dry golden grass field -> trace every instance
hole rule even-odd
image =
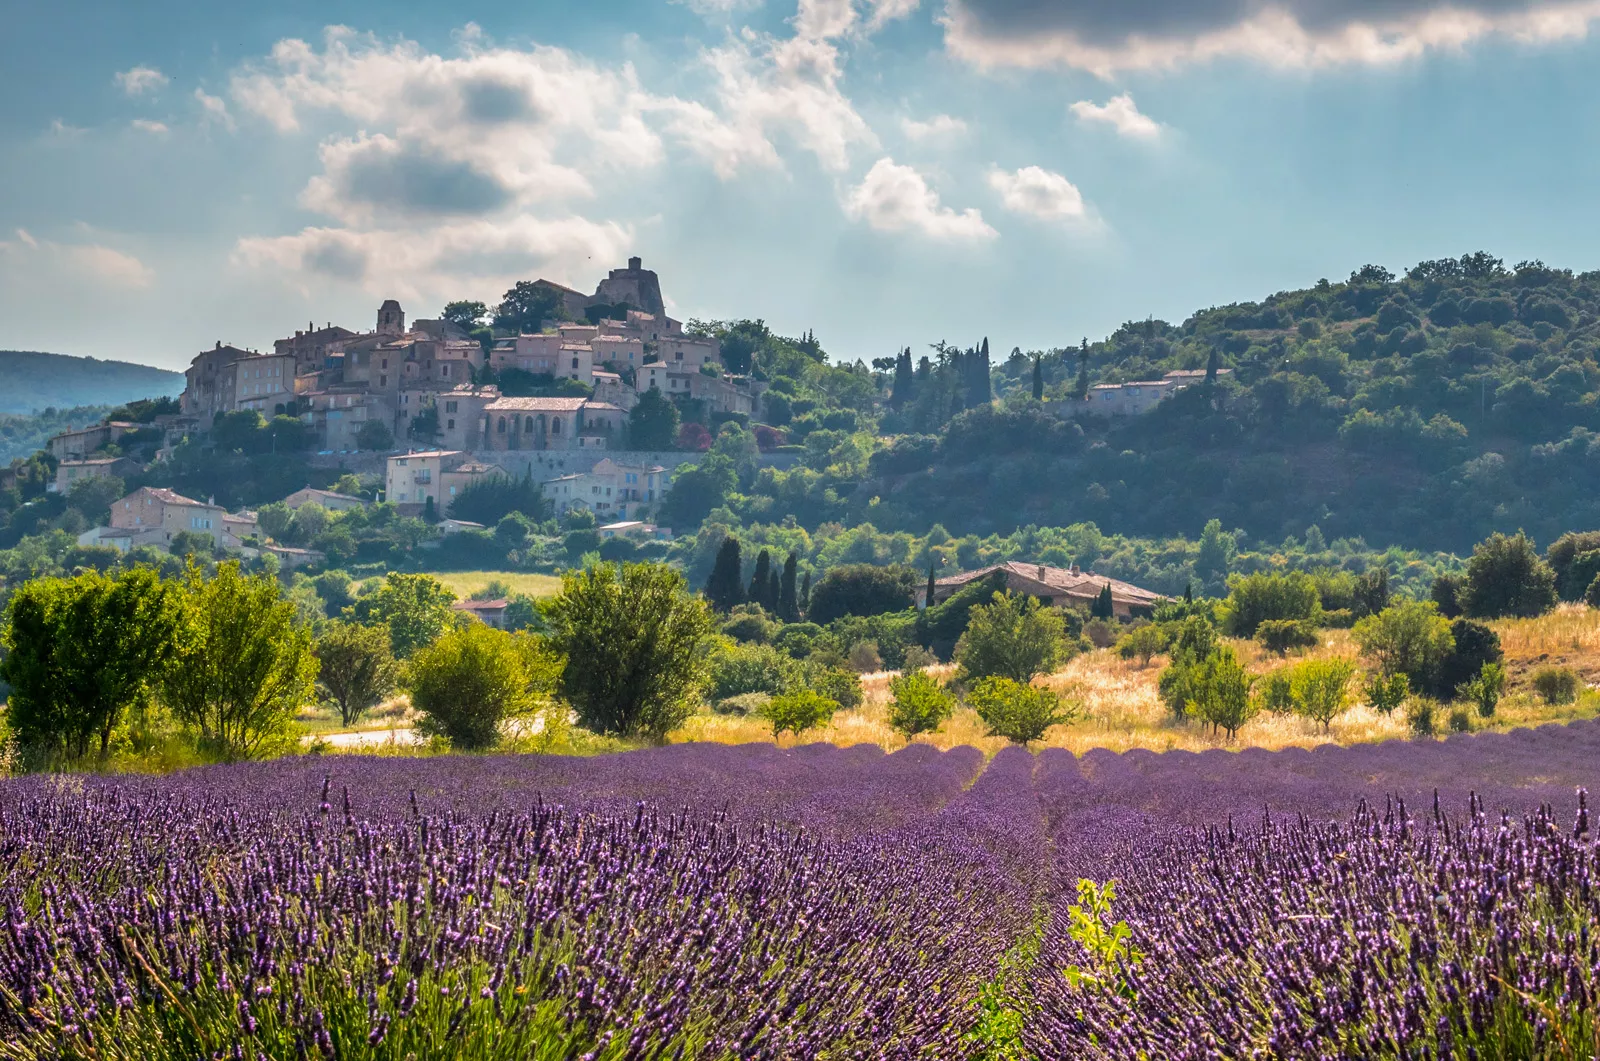
[[[561,591],[561,578],[552,575],[521,572],[476,571],[435,572],[431,574],[460,598],[464,599],[493,582],[500,582],[508,586],[512,592],[538,597],[553,596]]]
[[[1157,656],[1147,668],[1119,658],[1109,649],[1081,655],[1044,682],[1083,705],[1084,719],[1050,729],[1041,745],[1081,753],[1092,748],[1171,750],[1309,747],[1330,742],[1348,744],[1409,737],[1403,713],[1385,717],[1359,701],[1332,721],[1329,731],[1300,718],[1261,714],[1242,728],[1234,742],[1215,736],[1195,722],[1175,722],[1157,696],[1157,680],[1166,659]],[[1539,619],[1492,622],[1501,638],[1511,679],[1507,693],[1491,720],[1471,716],[1473,728],[1499,730],[1593,717],[1600,712],[1600,694],[1587,689],[1574,704],[1548,706],[1528,689],[1528,673],[1547,664],[1577,669],[1587,686],[1600,682],[1600,612],[1580,605],[1566,605]],[[829,726],[778,740],[784,746],[821,741],[845,745],[870,743],[892,750],[907,743],[887,722],[889,672],[862,676],[866,696],[861,708],[839,712]],[[671,735],[672,741],[772,742],[771,725],[759,718],[715,714],[705,710]],[[1251,670],[1263,674],[1309,655],[1350,658],[1359,664],[1358,651],[1347,630],[1329,630],[1317,648],[1280,660],[1247,641],[1231,642]],[[972,710],[961,706],[939,732],[917,738],[944,749],[968,744],[992,754],[1005,745],[1004,739],[987,736],[985,727]]]

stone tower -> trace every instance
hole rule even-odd
[[[405,333],[405,313],[396,299],[384,300],[378,311],[376,332],[380,335],[389,336],[399,336]]]
[[[642,267],[642,258],[630,257],[627,269],[612,269],[607,278],[601,281],[591,302],[614,303],[623,303],[652,314],[660,318],[665,318],[664,302],[657,274]]]

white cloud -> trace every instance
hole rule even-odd
[[[708,19],[725,19],[741,11],[752,10],[761,6],[763,0],[669,0],[669,2],[687,7],[696,14]]]
[[[770,137],[782,133],[810,152],[829,170],[844,171],[850,164],[850,150],[857,145],[877,146],[877,137],[840,88],[841,70],[837,48],[827,40],[800,37],[779,41],[751,33],[705,53],[701,60],[716,76],[718,109],[686,107],[679,100],[666,105],[679,119],[669,130],[698,152],[714,161],[719,173],[728,177],[745,161],[776,166],[779,157]],[[684,119],[691,111],[696,121]]]
[[[158,69],[141,65],[116,74],[115,79],[125,93],[130,96],[138,96],[158,88],[165,83],[166,78]]]
[[[214,122],[230,130],[235,129],[235,122],[229,111],[225,101],[219,97],[208,94],[198,87],[192,95],[201,108],[203,121]]]
[[[854,0],[799,0],[797,13],[793,20],[797,37],[805,39],[826,40],[843,36],[855,26],[857,15]]]
[[[1591,24],[1600,17],[1600,0],[1372,0],[1357,12],[1319,0],[1285,0],[1243,5],[1227,0],[1157,0],[1141,5],[1039,4],[1013,0],[949,0],[943,20],[949,52],[980,67],[1075,67],[1109,79],[1121,71],[1168,68],[1223,59],[1245,59],[1288,70],[1356,64],[1391,64],[1434,51],[1457,51],[1485,38],[1500,37],[1531,45],[1586,38]]]
[[[910,139],[919,141],[957,136],[965,133],[968,127],[966,121],[946,114],[938,114],[925,121],[918,120],[907,117],[901,120],[902,131]]]
[[[1075,102],[1070,107],[1071,112],[1082,121],[1112,125],[1121,136],[1139,139],[1153,139],[1160,136],[1161,125],[1139,111],[1130,94],[1124,93],[1112,98],[1104,105],[1099,105],[1087,100]]]
[[[861,184],[849,190],[844,202],[847,215],[883,232],[914,231],[938,240],[985,240],[994,238],[999,234],[984,221],[979,211],[971,208],[961,212],[942,206],[938,195],[913,167],[899,165],[886,157],[876,161]]]
[[[169,132],[169,127],[164,123],[159,121],[142,119],[133,119],[130,124],[133,129],[157,135],[162,135]]]
[[[989,184],[1000,196],[1002,204],[1009,211],[1042,220],[1057,221],[1080,219],[1087,213],[1080,190],[1063,176],[1036,166],[1026,166],[1011,173],[996,168],[991,170],[988,177]]]
[[[291,283],[311,288],[328,281],[349,283],[375,295],[434,301],[462,297],[462,292],[499,292],[516,280],[535,274],[576,283],[592,276],[596,262],[616,262],[627,256],[634,234],[623,226],[571,217],[551,221],[520,214],[508,219],[476,219],[446,223],[423,230],[387,228],[364,230],[324,227],[307,228],[296,235],[242,239],[235,247],[234,261],[246,267],[276,271]]]
[[[154,272],[137,257],[104,245],[91,243],[66,243],[37,239],[24,229],[17,229],[13,240],[0,240],[0,275],[8,275],[10,282],[20,282],[24,279],[36,281],[43,276],[55,276],[71,282],[87,282],[114,289],[140,289],[148,287],[154,279]]]

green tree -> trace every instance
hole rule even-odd
[[[413,704],[423,715],[419,728],[425,733],[446,738],[455,749],[472,750],[487,748],[499,742],[501,724],[508,719],[531,712],[537,704],[525,655],[516,644],[516,636],[476,622],[445,634],[417,651],[406,671]]]
[[[810,621],[824,625],[846,616],[871,616],[907,610],[912,606],[919,579],[915,570],[901,565],[851,564],[833,568],[827,571],[812,590],[807,616]]]
[[[990,605],[972,607],[968,627],[956,646],[955,657],[962,669],[963,677],[970,680],[992,677],[1006,678],[1025,684],[1038,675],[1051,672],[1062,657],[1065,623],[1061,615],[1035,598],[1007,593],[995,593]]]
[[[1477,546],[1467,568],[1461,603],[1464,613],[1473,618],[1535,617],[1553,609],[1558,601],[1555,572],[1538,554],[1524,533],[1513,536],[1496,533]]]
[[[1135,628],[1121,638],[1117,645],[1118,654],[1125,659],[1139,659],[1141,668],[1148,667],[1152,658],[1167,650],[1167,638],[1160,627],[1154,624],[1146,624]]]
[[[43,578],[25,582],[16,589],[6,607],[0,643],[5,649],[0,678],[11,686],[6,708],[9,725],[22,745],[79,759],[88,753],[91,740],[98,737],[100,755],[106,755],[113,731],[128,711],[144,704],[170,664],[182,625],[177,591],[148,568],[133,568],[112,578],[91,571],[70,579]]]
[[[500,304],[496,307],[493,324],[496,329],[517,334],[532,334],[542,331],[545,320],[561,318],[561,302],[559,293],[552,288],[527,281],[520,281],[506,291]]]
[[[530,471],[521,476],[489,475],[474,477],[449,504],[448,513],[451,518],[477,522],[491,528],[510,514],[520,514],[535,522],[547,518],[550,511],[549,502],[543,497],[541,485],[534,482]]]
[[[1227,574],[1237,555],[1237,540],[1235,535],[1223,531],[1221,521],[1213,518],[1204,526],[1198,546],[1195,562],[1195,572],[1207,583],[1219,583]]]
[[[1385,676],[1381,670],[1371,673],[1363,687],[1363,693],[1368,703],[1373,709],[1386,716],[1390,715],[1405,702],[1410,690],[1407,676],[1403,672]]]
[[[663,500],[658,519],[665,525],[680,528],[698,527],[714,509],[726,503],[728,496],[738,486],[738,476],[732,461],[721,455],[709,454],[697,464],[680,468],[673,477],[671,487]]]
[[[1493,716],[1506,686],[1506,673],[1504,667],[1497,663],[1484,663],[1478,675],[1460,687],[1460,696],[1476,704],[1480,717],[1489,718]]]
[[[681,574],[660,564],[624,564],[619,567],[601,565],[563,575],[563,592],[546,607],[555,649],[568,660],[577,662],[563,671],[560,688],[562,699],[571,704],[583,726],[601,734],[646,735],[659,740],[683,722],[693,710],[706,676],[706,646],[716,627],[706,602],[689,594]]]
[[[1100,591],[1090,609],[1091,617],[1108,620],[1114,617],[1114,603],[1109,581]]]
[[[1393,605],[1377,615],[1364,618],[1355,624],[1352,634],[1367,659],[1388,679],[1400,673],[1409,676],[1412,689],[1422,692],[1430,675],[1440,666],[1455,646],[1449,622],[1437,613],[1437,607],[1431,602],[1406,601]]]
[[[489,318],[488,308],[482,301],[468,301],[463,300],[446,303],[441,313],[441,319],[453,324],[469,334],[484,324]]]
[[[821,726],[830,720],[839,707],[838,703],[811,689],[797,689],[774,697],[763,710],[772,725],[775,738],[787,731],[797,734]]]
[[[355,437],[357,448],[361,450],[387,451],[393,448],[394,440],[392,432],[383,420],[366,420],[358,430]]]
[[[350,610],[351,617],[361,624],[386,626],[389,632],[393,654],[403,660],[456,625],[456,616],[451,606],[456,600],[455,595],[434,577],[426,574],[406,574],[390,572],[381,587],[358,598]]]
[[[1286,574],[1263,572],[1242,576],[1233,576],[1228,580],[1229,596],[1223,606],[1224,622],[1231,633],[1242,638],[1254,638],[1259,624],[1272,620],[1299,621],[1315,624],[1321,613],[1321,598],[1315,578],[1305,572],[1294,571]]]
[[[1331,729],[1331,721],[1349,706],[1349,690],[1355,666],[1347,660],[1338,659],[1318,660],[1312,659],[1294,666],[1291,678],[1296,711],[1308,720],[1323,725],[1325,733]]]
[[[259,507],[257,511],[258,525],[262,533],[274,541],[281,542],[286,540],[294,518],[294,512],[284,501],[276,501]]]
[[[1257,710],[1257,704],[1250,694],[1255,680],[1244,668],[1231,648],[1221,647],[1194,666],[1186,709],[1187,715],[1212,726],[1213,732],[1222,730],[1232,741],[1240,728],[1253,717]]]
[[[652,387],[645,390],[628,416],[628,437],[630,446],[637,450],[669,450],[674,446],[680,427],[680,415],[677,405],[663,394],[659,388]]]
[[[337,707],[343,726],[353,726],[366,712],[380,703],[399,685],[400,669],[392,654],[388,629],[381,627],[334,621],[315,642],[312,649],[319,663],[318,685],[324,696]]]
[[[797,584],[798,558],[797,554],[791,551],[785,561],[779,587],[777,607],[777,616],[784,624],[798,622],[800,615]]]
[[[109,511],[111,504],[127,494],[122,478],[111,476],[91,476],[73,481],[67,490],[67,503],[69,507],[78,511],[92,524],[103,525],[109,521]]]
[[[1042,355],[1034,354],[1032,370],[1032,398],[1036,401],[1042,401],[1044,396],[1044,380],[1042,366]]]
[[[292,742],[293,719],[300,708],[313,701],[317,671],[310,632],[296,622],[294,604],[282,597],[277,581],[268,575],[243,576],[236,562],[224,562],[208,580],[198,566],[189,566],[183,589],[184,632],[164,677],[162,698],[176,717],[196,730],[202,743],[227,760],[251,758],[277,751]]]
[[[710,606],[719,612],[731,613],[733,609],[744,602],[742,575],[741,547],[738,538],[727,536],[719,547],[703,593]]]
[[[924,671],[915,671],[892,678],[889,687],[892,699],[889,708],[889,722],[891,727],[908,739],[925,732],[936,732],[951,715],[955,704],[954,697],[942,687],[936,678]]]
[[[1055,692],[1006,677],[992,676],[978,681],[968,693],[966,699],[989,728],[989,735],[1003,737],[1014,743],[1024,745],[1040,739],[1051,726],[1074,721],[1080,714],[1075,705],[1067,703]]]
[[[769,612],[776,610],[776,601],[770,599],[768,593],[772,576],[771,556],[769,549],[763,548],[758,555],[746,595],[747,600]]]

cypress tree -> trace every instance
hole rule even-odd
[[[1086,336],[1082,341],[1078,357],[1079,365],[1077,384],[1077,396],[1079,400],[1087,400],[1089,391],[1089,373],[1088,366],[1089,356]]]
[[[741,570],[742,565],[740,544],[737,538],[728,536],[719,549],[704,590],[704,595],[713,608],[726,613],[743,602]]]
[[[1184,595],[1184,599],[1185,603],[1193,603],[1194,598],[1193,595],[1192,580],[1187,580]]]
[[[1114,615],[1114,605],[1110,586],[1108,582],[1102,589],[1091,610],[1091,615],[1096,618],[1111,619]]]
[[[773,610],[775,603],[768,598],[768,589],[772,574],[770,554],[764,547],[758,555],[746,598],[750,603],[757,604],[768,610]]]
[[[766,597],[769,602],[768,611],[774,613],[778,612],[781,606],[781,582],[780,571],[777,565],[773,564],[770,569]]]
[[[898,409],[913,398],[915,379],[910,348],[908,347],[897,356],[890,399],[891,408]]]
[[[1035,354],[1033,367],[1032,382],[1032,396],[1034,401],[1042,401],[1044,394],[1044,383],[1042,369],[1042,355]]]
[[[931,608],[935,602],[937,560],[933,560],[930,564],[925,594],[925,607]]]
[[[1217,377],[1220,361],[1219,352],[1216,346],[1212,345],[1208,356],[1205,379],[1207,383],[1215,383]]]
[[[797,595],[797,553],[791,552],[786,559],[783,570],[778,597],[778,613],[783,622],[790,624],[799,620],[799,603]]]
[[[809,571],[804,574],[799,597],[799,610],[801,615],[805,614],[809,607],[809,600],[811,589],[811,575]]]
[[[991,376],[991,357],[988,337],[984,337],[972,368],[974,381],[972,406],[979,407],[991,404],[993,399]]]

